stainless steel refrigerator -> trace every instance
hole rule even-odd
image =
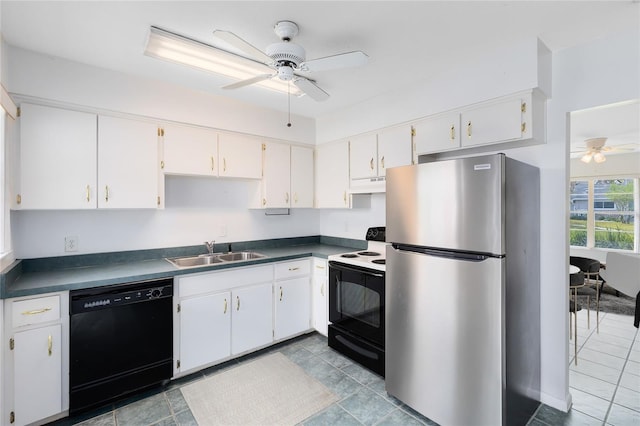
[[[503,154],[498,154],[433,162],[389,169],[386,176],[386,242],[391,242],[386,255],[386,391],[430,419],[442,425],[524,425],[539,405],[540,373],[539,173],[537,168],[508,158]]]

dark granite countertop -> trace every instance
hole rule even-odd
[[[177,268],[164,259],[168,257],[187,256],[204,253],[204,246],[192,246],[188,247],[74,256],[68,256],[57,258],[18,260],[4,270],[0,276],[0,298],[4,299],[46,293],[94,287],[161,278],[268,263],[312,256],[326,259],[329,255],[366,247],[366,242],[355,240],[316,236],[312,237],[291,238],[237,243],[232,244],[233,251],[254,250],[266,255],[266,258],[244,261],[224,263],[188,268]]]

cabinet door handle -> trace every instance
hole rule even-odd
[[[262,203],[263,206],[267,205],[266,204],[266,198],[263,198]]]
[[[86,188],[86,198],[87,202],[90,202],[90,185],[87,185]]]
[[[523,122],[521,125],[521,132],[524,133],[526,132],[526,122]]]
[[[51,308],[43,308],[41,309],[32,310],[28,311],[25,311],[20,314],[24,315],[35,315],[39,314],[44,313],[51,310]]]
[[[472,135],[472,124],[470,120],[467,125],[467,135],[470,139]]]
[[[226,158],[223,158],[223,172],[226,172]]]
[[[455,139],[455,127],[453,124],[450,129],[450,138],[453,142]]]
[[[287,191],[285,194],[285,203],[289,203],[289,194]]]
[[[381,166],[384,170],[385,166],[384,155],[381,159]]]
[[[211,170],[213,171],[215,168],[215,160],[213,156],[211,156]]]
[[[224,307],[223,314],[226,314],[227,312],[227,308],[228,302],[227,304],[227,300],[225,297],[224,302]]]
[[[370,160],[370,170],[372,170],[373,172],[374,168],[374,160],[372,157]]]
[[[106,186],[105,187],[105,201],[108,202],[109,200],[109,189],[108,185]]]
[[[52,354],[52,350],[53,340],[51,335],[49,335],[48,338],[48,355],[51,356]]]
[[[298,197],[297,193],[298,192],[294,193],[294,203],[297,203],[298,201]]]
[[[345,206],[347,202],[347,200],[346,189],[343,193],[343,198]]]
[[[280,296],[279,300],[282,301],[283,297],[283,289],[280,285]]]
[[[238,295],[237,298],[237,303],[236,310],[239,311],[240,305],[240,300]]]
[[[320,291],[321,296],[324,296],[324,289],[325,285],[324,282],[321,284]]]

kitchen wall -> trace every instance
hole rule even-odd
[[[566,311],[568,276],[568,189],[569,173],[568,114],[572,111],[640,97],[639,65],[640,39],[637,31],[609,35],[578,46],[553,53],[551,60],[553,89],[552,96],[547,103],[547,144],[503,151],[509,156],[540,167],[541,176],[541,276],[542,402],[559,409],[567,410],[571,403],[568,373],[568,316]],[[397,122],[410,121],[427,113],[452,108],[468,94],[471,104],[479,96],[494,97],[505,93],[524,89],[533,81],[530,72],[511,63],[523,60],[521,53],[504,57],[497,50],[487,57],[501,59],[486,63],[467,62],[464,70],[454,70],[453,75],[466,78],[461,81],[451,81],[447,75],[432,79],[423,86],[416,85],[363,105],[322,118],[317,121],[319,142],[337,139]],[[321,212],[321,230],[329,227],[326,223],[336,215],[332,212]],[[373,204],[371,214],[379,214],[382,207]],[[334,228],[337,234],[341,234],[339,222]],[[535,65],[524,57],[530,68]],[[476,68],[478,72],[473,79]]]
[[[201,244],[205,240],[215,240],[220,242],[314,235],[319,235],[319,212],[311,209],[292,210],[289,216],[266,216],[263,210],[248,210],[248,182],[210,178],[167,177],[166,181],[165,210],[75,211],[12,211],[10,216],[15,258],[27,258]],[[10,92],[30,97],[52,100],[65,104],[86,106],[108,111],[115,111],[259,135],[298,143],[313,144],[315,139],[315,124],[313,120],[298,116],[294,117],[296,125],[289,129],[282,125],[282,113],[207,94],[61,59],[50,57],[4,45],[6,55],[10,60],[6,67],[3,83]],[[79,250],[73,253],[64,253],[64,236],[78,236]]]

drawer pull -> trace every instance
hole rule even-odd
[[[51,308],[44,308],[40,309],[27,311],[22,312],[22,315],[35,315],[47,312],[51,310]]]
[[[324,266],[316,265],[316,268],[324,270],[326,268]]]
[[[292,267],[294,268],[289,267],[288,270],[291,271],[295,271],[301,269],[298,267]]]

